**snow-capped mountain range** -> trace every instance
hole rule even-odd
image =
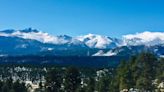
[[[146,31],[146,32],[134,34],[131,34],[123,36],[124,41],[125,45],[134,45],[132,46],[139,45],[154,46],[155,45],[164,44],[164,32],[150,32]]]
[[[21,38],[26,39],[36,40],[43,43],[58,44],[81,44],[81,42],[71,37],[66,35],[54,36],[50,35],[47,33],[35,30],[36,29],[29,28],[28,29],[20,30],[5,30],[0,32],[0,36],[11,37],[17,37]]]
[[[28,28],[29,29],[19,30],[8,30],[0,31],[0,36],[11,37],[17,37],[25,39],[35,40],[43,43],[52,44],[60,45],[65,44],[83,45],[85,45],[91,48],[96,48],[103,49],[110,48],[114,48],[118,46],[119,46],[121,41],[117,39],[113,39],[109,37],[105,36],[90,34],[82,36],[73,37],[66,35],[54,36],[44,32],[38,31],[34,29]]]
[[[137,51],[140,50],[148,50],[151,48],[153,52],[158,52],[158,54],[164,55],[162,54],[164,53],[162,50],[158,51],[160,46],[160,49],[164,47],[164,32],[148,32],[148,31],[141,33],[124,35],[121,39],[113,38],[106,36],[98,35],[94,34],[90,34],[82,36],[73,37],[66,35],[61,35],[57,36],[51,35],[45,32],[39,31],[35,29],[29,28],[22,30],[14,30],[12,29],[0,31],[0,55],[7,55],[12,53],[12,55],[19,53],[18,55],[25,54],[34,54],[40,53],[38,54],[48,53],[58,55],[62,55],[63,53],[69,55],[73,54],[74,55],[84,55],[97,56],[110,56],[117,55],[120,53],[128,51],[128,55],[131,52],[136,52],[134,49],[141,47],[143,48],[137,49]]]

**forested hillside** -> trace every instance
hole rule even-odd
[[[15,64],[8,64],[6,65],[2,64],[0,68],[0,92],[55,92],[121,92],[163,92],[164,86],[163,88],[164,78],[164,59],[162,58],[158,58],[154,55],[150,53],[141,53],[141,54],[134,56],[132,56],[129,60],[125,61],[121,61],[121,63],[116,67],[97,68],[93,67],[92,68],[86,67],[80,67],[70,66],[62,67],[64,66],[44,65],[39,65],[21,64],[23,65]]]

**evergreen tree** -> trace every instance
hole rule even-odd
[[[0,82],[0,92],[1,92],[2,87],[4,83],[1,81]]]
[[[62,76],[60,71],[56,69],[53,69],[49,71],[48,72],[46,76],[46,83],[47,91],[50,92],[60,92],[61,88],[62,80]]]
[[[78,87],[76,92],[86,92],[86,91],[85,87]]]
[[[111,88],[110,90],[111,81],[112,83],[111,79],[112,77],[109,71],[107,70],[108,71],[105,70],[101,77],[98,79],[97,86],[97,91],[100,92],[110,92]]]
[[[152,88],[154,88],[152,84],[152,81],[155,77],[155,72],[156,74],[155,69],[155,68],[157,61],[156,57],[152,54],[148,53],[141,53],[138,57],[136,61],[137,63],[136,62],[137,70],[135,71],[138,71],[139,76],[137,80],[136,85],[137,88],[141,88],[141,86],[143,90],[150,91],[154,89]]]
[[[130,67],[126,61],[122,61],[118,67],[117,72],[117,76],[116,76],[118,80],[119,85],[119,89],[121,90],[125,89],[129,89],[132,85],[132,79],[131,72],[129,67]]]
[[[39,83],[39,88],[42,89],[43,87],[43,85],[41,81]]]
[[[81,82],[80,73],[77,68],[73,67],[69,67],[66,71],[65,76],[64,80],[65,79],[64,83],[65,91],[68,92],[75,92],[80,85]]]
[[[11,89],[13,85],[11,84],[13,84],[13,80],[10,76],[10,78],[6,80],[6,85],[8,85],[9,89]]]
[[[13,83],[13,90],[16,92],[27,92],[27,90],[25,84],[26,83],[20,83],[18,79],[17,81]]]
[[[10,89],[9,88],[7,84],[4,84],[2,87],[1,92],[9,92]]]
[[[104,76],[102,77],[101,77],[98,83],[98,92],[109,92],[110,88],[109,90],[110,80],[108,76]]]
[[[96,87],[95,82],[95,81],[94,77],[90,77],[88,81],[87,86],[86,92],[94,92],[95,90],[95,85]]]
[[[156,72],[156,77],[158,80],[158,82],[160,82],[164,81],[164,58],[161,58],[158,63],[157,66],[156,70],[157,74]]]
[[[117,78],[116,77],[112,79],[110,84],[109,86],[110,90],[109,88],[110,92],[119,92],[119,82]]]

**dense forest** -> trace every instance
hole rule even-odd
[[[15,64],[1,64],[0,67],[0,92],[164,92],[164,59],[162,58],[158,58],[154,55],[150,53],[141,53],[141,54],[134,56],[132,56],[129,60],[125,60],[121,61],[119,65],[116,67],[94,68],[96,67],[81,67],[69,66],[63,67],[65,66],[42,65],[20,64],[21,65]]]
[[[126,56],[108,56],[110,57],[104,56],[99,57],[101,56],[59,56],[47,55],[43,56],[39,55],[27,55],[23,56],[23,55],[21,56],[8,56],[0,57],[0,64],[24,64],[37,65],[39,64],[40,66],[45,65],[49,65],[66,66],[71,66],[69,65],[80,67],[90,67],[99,68],[103,67],[101,68],[112,67],[116,67],[122,59],[125,59],[126,60],[130,57]]]

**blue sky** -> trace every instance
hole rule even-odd
[[[164,32],[164,0],[0,0],[0,30],[7,29],[22,29],[30,27],[50,33],[54,35],[60,35],[65,34],[73,36],[88,34],[89,33],[105,35],[113,37],[121,37],[121,35],[129,34],[138,32],[149,31],[155,31]]]

